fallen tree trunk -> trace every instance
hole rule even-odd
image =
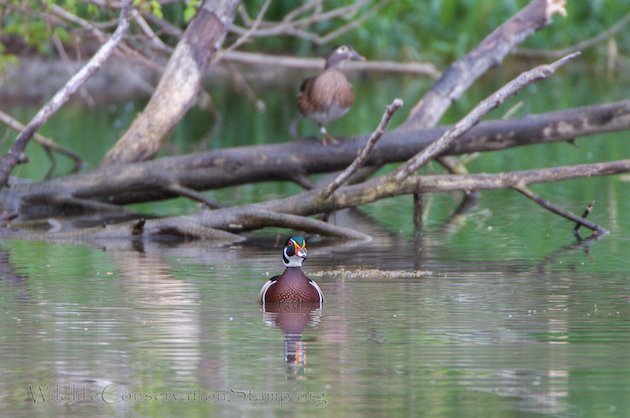
[[[296,173],[303,175],[336,171],[347,167],[366,144],[367,136],[342,138],[339,145],[323,147],[317,139],[308,139],[279,144],[230,148],[162,159],[141,163],[104,167],[91,172],[36,183],[14,184],[11,188],[0,191],[1,209],[25,216],[50,216],[57,208],[63,197],[94,200],[111,204],[126,204],[171,198],[182,194],[180,190],[200,191],[253,182],[276,180],[296,180]],[[584,107],[508,120],[496,120],[480,123],[448,148],[442,155],[451,155],[502,149],[533,144],[572,140],[579,137],[607,132],[630,129],[630,100],[615,103]],[[441,136],[449,127],[445,126],[417,131],[397,130],[386,132],[365,164],[376,165],[407,160]],[[46,205],[52,211],[47,214]]]
[[[474,48],[468,53],[453,63],[445,70],[440,78],[413,108],[409,116],[399,129],[415,129],[426,128],[435,126],[450,107],[452,103],[458,100],[477,79],[494,67],[499,65],[508,54],[513,49],[534,33],[550,24],[555,13],[566,17],[565,0],[533,0],[487,36]],[[451,172],[461,174],[467,174],[468,170],[451,157],[441,155],[437,160]]]
[[[105,239],[147,239],[151,240],[200,239],[238,241],[244,238],[234,234],[270,226],[284,226],[315,233],[326,232],[334,236],[334,226],[325,227],[324,222],[311,219],[299,222],[297,218],[311,215],[324,211],[332,211],[369,204],[384,198],[409,194],[455,191],[512,189],[520,191],[524,185],[586,177],[601,176],[630,172],[630,159],[610,162],[488,174],[411,176],[399,183],[379,178],[357,185],[344,186],[338,190],[336,198],[321,202],[318,198],[321,190],[308,191],[290,197],[237,207],[201,211],[196,214],[128,222],[78,230],[40,233],[8,228],[0,229],[0,238],[40,239],[64,242],[76,242]],[[289,215],[285,221],[283,215]]]
[[[240,0],[223,0],[221,1],[204,1],[186,30],[174,51],[155,91],[142,113],[136,118],[131,126],[108,153],[103,161],[105,165],[117,163],[133,163],[153,158],[158,152],[165,138],[174,128],[191,106],[195,103],[201,82],[211,62],[222,43]]]
[[[335,199],[330,199],[323,202],[317,200],[318,190],[305,192],[298,195],[256,204],[233,208],[228,208],[211,211],[204,211],[192,216],[205,227],[237,232],[254,229],[261,227],[260,222],[257,222],[256,211],[271,212],[277,211],[294,215],[308,216],[323,211],[331,211],[368,204],[384,198],[408,194],[412,194],[417,191],[426,193],[457,191],[512,189],[522,184],[531,184],[585,177],[602,176],[630,172],[630,160],[620,160],[620,161],[559,167],[488,174],[411,176],[401,182],[397,182],[393,179],[378,178],[361,184],[342,187]],[[151,221],[157,225],[163,224],[168,218]]]
[[[550,24],[555,14],[566,15],[565,0],[533,0],[482,40],[476,47],[463,57],[450,65],[440,78],[416,105],[412,110],[409,117],[401,127],[403,129],[414,129],[435,126],[454,101],[458,100],[465,91],[480,77],[492,68],[500,64],[510,51],[536,31],[541,29]]]

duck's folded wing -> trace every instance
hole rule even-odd
[[[263,303],[264,297],[268,289],[276,282],[279,277],[280,276],[275,276],[271,278],[264,284],[259,293],[258,298],[259,303]]]
[[[315,287],[319,295],[320,299],[320,303],[323,303],[324,301],[324,296],[322,291],[315,281],[309,278],[309,281],[311,285]]]

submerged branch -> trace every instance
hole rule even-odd
[[[240,232],[256,229],[269,225],[259,222],[263,212],[269,217],[278,218],[270,225],[290,226],[294,218],[284,218],[287,214],[302,217],[324,212],[363,205],[388,197],[408,194],[436,192],[511,189],[525,185],[585,177],[602,176],[630,172],[630,159],[610,162],[491,174],[411,176],[399,183],[392,180],[384,181],[382,177],[357,185],[343,186],[336,192],[334,201],[329,199],[322,203],[318,198],[319,190],[305,192],[289,197],[260,203],[213,210],[205,210],[193,215],[145,220],[142,237],[149,239],[162,239],[176,235],[181,235],[191,239],[208,239],[212,236],[221,236],[217,230],[232,231],[236,228]],[[123,238],[125,233],[131,234],[133,222],[122,223],[83,231],[44,233],[40,239],[96,239],[112,237]],[[0,236],[17,236],[14,230],[0,230]],[[36,234],[28,231],[29,238],[35,238]],[[236,236],[230,233],[231,239]]]
[[[581,218],[586,219],[590,214],[593,208],[594,202],[592,201],[590,202],[589,202],[585,208],[584,212],[582,213]],[[577,234],[579,230],[582,225],[581,223],[577,222],[574,227],[573,230],[574,234]]]
[[[227,229],[231,232],[240,232],[243,230],[249,230],[267,227],[281,227],[293,229],[326,236],[335,236],[346,239],[362,241],[371,241],[371,237],[358,231],[351,229],[330,224],[330,223],[302,216],[263,210],[251,210],[243,214],[241,218],[241,223],[229,225]]]
[[[608,234],[609,231],[589,221],[583,217],[580,217],[561,207],[542,198],[533,192],[523,184],[517,184],[512,188],[546,209],[580,225],[590,229],[599,236]],[[576,228],[573,232],[577,232]]]

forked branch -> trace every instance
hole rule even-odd
[[[608,234],[609,231],[588,220],[583,217],[578,216],[567,210],[542,198],[529,189],[524,183],[518,183],[512,188],[535,202],[544,208],[565,218],[589,229],[593,231],[596,235],[601,236]],[[573,231],[577,232],[577,228]]]
[[[476,47],[463,57],[450,65],[441,77],[414,107],[409,117],[401,127],[408,128],[423,128],[435,126],[453,102],[459,99],[464,92],[480,77],[490,69],[500,64],[510,51],[536,31],[548,25],[555,14],[566,15],[565,0],[533,0],[481,41]]]
[[[18,135],[7,154],[0,159],[0,188],[5,187],[11,172],[15,166],[27,160],[24,152],[27,144],[39,128],[69,100],[89,78],[97,72],[105,61],[109,58],[123,38],[129,26],[129,17],[132,4],[131,0],[124,0],[117,29],[108,41],[104,43],[86,65],[67,82],[54,96],[33,118]]]
[[[452,142],[460,137],[478,123],[482,117],[499,106],[503,102],[533,82],[545,79],[551,75],[561,66],[567,62],[579,56],[580,52],[576,52],[558,60],[550,64],[542,65],[521,74],[480,103],[462,119],[446,132],[436,141],[431,144],[405,163],[393,174],[395,180],[399,182],[404,180],[421,167],[440,154],[450,146]]]
[[[374,132],[370,136],[364,148],[354,161],[342,172],[327,186],[321,191],[321,199],[326,199],[336,191],[340,187],[347,182],[350,177],[365,163],[370,156],[379,139],[381,138],[394,113],[403,105],[403,101],[397,97],[391,104],[387,106],[379,124]]]

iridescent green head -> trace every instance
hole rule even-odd
[[[288,239],[283,250],[283,259],[285,266],[290,267],[300,267],[307,257],[306,240],[301,236],[293,236]]]

